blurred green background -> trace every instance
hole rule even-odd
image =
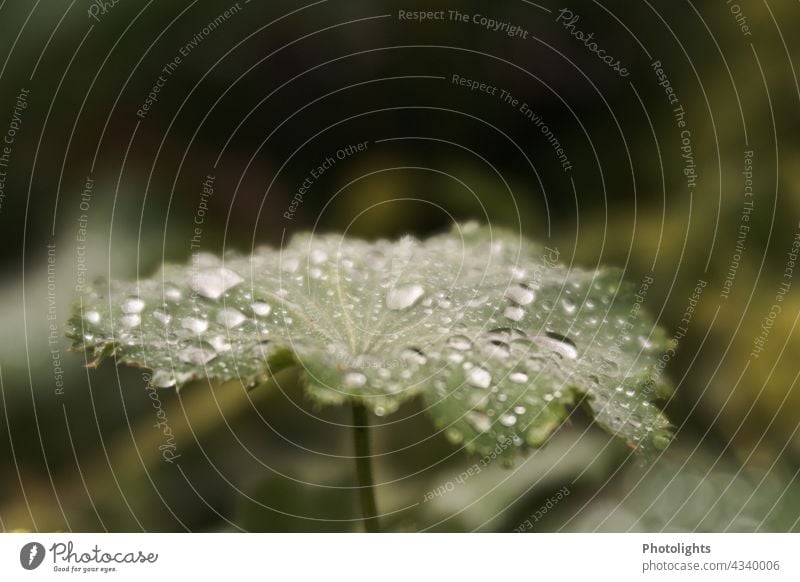
[[[618,76],[558,21],[560,5],[523,2],[239,2],[121,2],[102,11],[90,2],[8,0],[0,8],[0,132],[15,125],[0,207],[0,392],[0,527],[4,530],[147,531],[359,531],[357,504],[346,409],[312,409],[290,373],[277,385],[248,393],[237,384],[159,392],[183,454],[179,470],[162,460],[143,371],[106,365],[88,370],[62,334],[80,279],[148,277],[162,261],[188,262],[197,218],[203,218],[199,249],[213,254],[280,243],[296,231],[346,232],[368,238],[441,232],[453,221],[474,219],[508,227],[560,250],[562,260],[586,267],[619,265],[631,281],[654,277],[646,307],[672,335],[687,327],[665,371],[678,387],[666,408],[677,438],[662,456],[647,465],[577,412],[547,446],[509,469],[495,465],[428,503],[424,498],[476,461],[447,444],[412,402],[394,416],[374,421],[378,502],[387,530],[512,531],[529,519],[532,531],[800,531],[800,399],[798,354],[799,283],[785,275],[800,220],[800,88],[797,77],[799,5],[789,2],[742,3],[740,14],[723,2],[569,3],[577,27],[628,66],[629,77]],[[513,104],[451,82],[454,74],[503,89],[541,116],[568,156],[572,169],[565,172],[545,134]],[[513,38],[473,22],[401,20],[398,10],[456,10],[522,26],[528,38]],[[290,220],[285,214],[310,171],[342,147],[367,141],[367,149],[338,162],[313,183]],[[685,114],[686,128],[680,127],[653,65],[659,60]],[[681,130],[688,130],[697,185],[688,186]],[[682,322],[699,281],[706,283],[688,327]],[[745,153],[752,150],[752,197],[745,197]],[[215,176],[207,211],[200,216],[202,183]],[[161,85],[150,110],[137,116],[161,76]],[[764,325],[768,330],[762,353],[750,355]],[[571,494],[554,504],[548,501],[566,485]],[[793,283],[778,302],[781,283]]]

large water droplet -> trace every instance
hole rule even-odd
[[[216,318],[218,323],[225,326],[230,329],[232,329],[242,324],[247,318],[244,314],[237,310],[232,308],[226,308],[219,311]]]
[[[427,362],[427,358],[423,352],[417,348],[406,348],[401,354],[401,358],[405,361],[412,364],[419,365],[423,365]]]
[[[491,341],[501,341],[505,343],[513,342],[514,340],[525,339],[528,337],[526,333],[518,329],[510,327],[500,327],[489,330],[486,334],[486,338]]]
[[[139,326],[141,322],[141,317],[137,314],[133,313],[133,314],[124,315],[121,319],[122,325],[127,328],[131,328]]]
[[[264,302],[255,302],[250,306],[254,314],[261,317],[266,317],[271,313],[272,309],[270,305]]]
[[[464,361],[464,356],[462,353],[458,352],[450,352],[447,356],[447,360],[451,362],[456,364],[461,363]]]
[[[473,411],[469,411],[465,416],[466,421],[476,430],[479,432],[485,432],[491,429],[491,420],[485,413]]]
[[[527,374],[520,372],[514,372],[509,375],[509,380],[515,383],[524,384],[528,382],[529,378]]]
[[[173,374],[166,370],[157,370],[152,376],[151,382],[154,387],[161,388],[168,388],[176,385],[176,380]]]
[[[144,301],[137,297],[128,297],[122,304],[121,308],[123,313],[130,314],[138,314],[144,309],[145,305]]]
[[[183,296],[181,291],[176,287],[169,286],[164,289],[164,295],[165,299],[172,302],[176,302],[181,300]]]
[[[524,311],[521,307],[517,306],[508,306],[504,312],[504,316],[508,319],[516,322],[521,320],[524,316]]]
[[[566,336],[553,332],[548,331],[542,336],[538,336],[535,338],[537,343],[544,347],[552,349],[564,357],[570,359],[576,359],[578,355],[577,348],[574,342]]]
[[[423,287],[419,285],[414,284],[394,288],[389,291],[386,296],[386,307],[392,310],[402,310],[412,306],[424,295],[425,291]]]
[[[461,335],[457,335],[449,338],[447,342],[447,345],[452,348],[460,351],[464,351],[468,350],[472,347],[472,343],[470,339],[465,336]]]
[[[101,320],[101,314],[94,310],[85,312],[84,317],[86,321],[92,324],[98,324]]]
[[[509,287],[506,291],[505,296],[518,305],[527,305],[533,302],[535,295],[532,290],[522,285],[515,284]]]
[[[479,388],[488,388],[491,384],[492,378],[490,373],[485,369],[478,367],[473,367],[467,371],[467,382],[472,385]]]
[[[345,374],[343,378],[343,382],[345,387],[350,388],[358,388],[362,387],[366,384],[367,380],[366,376],[362,373],[357,371],[350,371]]]
[[[287,258],[282,261],[281,266],[282,270],[289,273],[295,273],[299,267],[299,260],[296,258]]]
[[[487,358],[503,360],[509,357],[510,355],[507,345],[501,342],[490,342],[482,348],[482,352]]]
[[[170,315],[160,310],[153,311],[153,317],[161,323],[166,326],[170,323],[172,319]]]
[[[212,299],[219,299],[224,293],[244,280],[235,272],[223,267],[219,267],[205,270],[191,274],[189,278],[190,287],[201,296]]]
[[[208,322],[203,319],[192,317],[186,317],[180,322],[183,328],[198,334],[202,333],[208,329]]]
[[[500,424],[507,427],[511,427],[515,425],[517,421],[517,417],[512,414],[505,414],[500,416],[499,420]]]
[[[511,275],[512,279],[516,281],[520,281],[526,279],[527,273],[525,269],[518,266],[513,266],[510,270]]]
[[[328,258],[328,256],[326,252],[320,249],[312,249],[309,255],[310,263],[317,265],[324,263]]]
[[[209,342],[214,348],[217,352],[226,352],[231,350],[232,346],[227,340],[226,336],[222,335],[217,335],[208,339]]]
[[[216,351],[210,344],[201,343],[199,346],[191,345],[179,351],[178,356],[180,360],[188,364],[197,365],[203,365],[211,361],[218,355]]]

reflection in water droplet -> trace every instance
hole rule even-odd
[[[523,406],[519,405],[514,408],[514,413],[518,415],[521,415],[525,413],[526,412],[526,408]]]
[[[238,274],[224,267],[216,267],[189,274],[189,283],[191,288],[198,294],[204,297],[212,299],[217,299],[223,295],[228,290],[242,282],[243,280]]]
[[[492,379],[491,374],[485,369],[478,367],[473,367],[467,371],[467,382],[472,385],[479,388],[487,388],[490,386]]]
[[[362,373],[357,371],[350,371],[345,374],[343,378],[343,382],[345,387],[350,388],[358,388],[362,387],[366,384],[367,380],[366,376]]]
[[[466,414],[465,419],[473,428],[479,432],[487,432],[491,427],[491,419],[484,413],[473,411],[471,411]]]
[[[86,321],[92,324],[98,324],[101,320],[101,316],[99,312],[93,310],[85,312],[84,316]]]
[[[402,310],[413,306],[425,293],[423,286],[416,285],[408,285],[394,288],[389,291],[386,296],[386,307],[392,310]]]
[[[135,297],[128,297],[122,304],[121,308],[123,313],[130,314],[135,314],[139,313],[143,310],[145,306],[145,302],[139,298]]]
[[[232,329],[242,324],[247,319],[246,316],[236,309],[230,308],[225,308],[218,312],[216,320],[220,324]]]
[[[564,298],[562,301],[562,305],[565,312],[570,315],[576,313],[576,305],[572,300],[568,298]]]
[[[208,323],[206,320],[193,317],[186,317],[180,322],[183,328],[198,334],[202,333],[208,329]]]
[[[518,304],[519,305],[527,305],[533,302],[535,295],[532,290],[524,286],[515,284],[511,286],[506,290],[505,297]]]
[[[270,305],[266,303],[262,302],[254,302],[251,306],[253,313],[258,316],[263,317],[267,316],[271,313],[272,309]]]
[[[509,378],[512,382],[520,384],[524,384],[528,382],[529,378],[527,374],[520,372],[514,372],[509,375]]]

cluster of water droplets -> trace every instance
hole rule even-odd
[[[477,440],[479,451],[505,438],[517,445],[540,445],[566,414],[565,407],[586,395],[600,423],[635,443],[662,429],[652,394],[641,397],[636,388],[664,343],[642,322],[613,306],[618,284],[606,277],[545,266],[534,251],[524,255],[506,239],[470,243],[468,231],[464,242],[447,235],[421,242],[411,238],[371,243],[337,237],[299,237],[281,251],[259,250],[251,257],[204,258],[189,268],[168,267],[148,281],[110,285],[111,301],[98,295],[89,301],[79,326],[82,342],[99,350],[112,341],[124,360],[154,368],[153,383],[164,388],[206,375],[224,379],[262,377],[276,348],[291,351],[310,379],[311,390],[326,402],[357,396],[369,403],[376,414],[391,414],[404,399],[422,392],[434,415],[454,442]]]

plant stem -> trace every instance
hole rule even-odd
[[[365,531],[372,533],[380,532],[375,496],[370,446],[369,421],[366,407],[362,403],[353,402],[352,407],[353,429],[353,439],[355,452],[357,476],[362,517]]]

